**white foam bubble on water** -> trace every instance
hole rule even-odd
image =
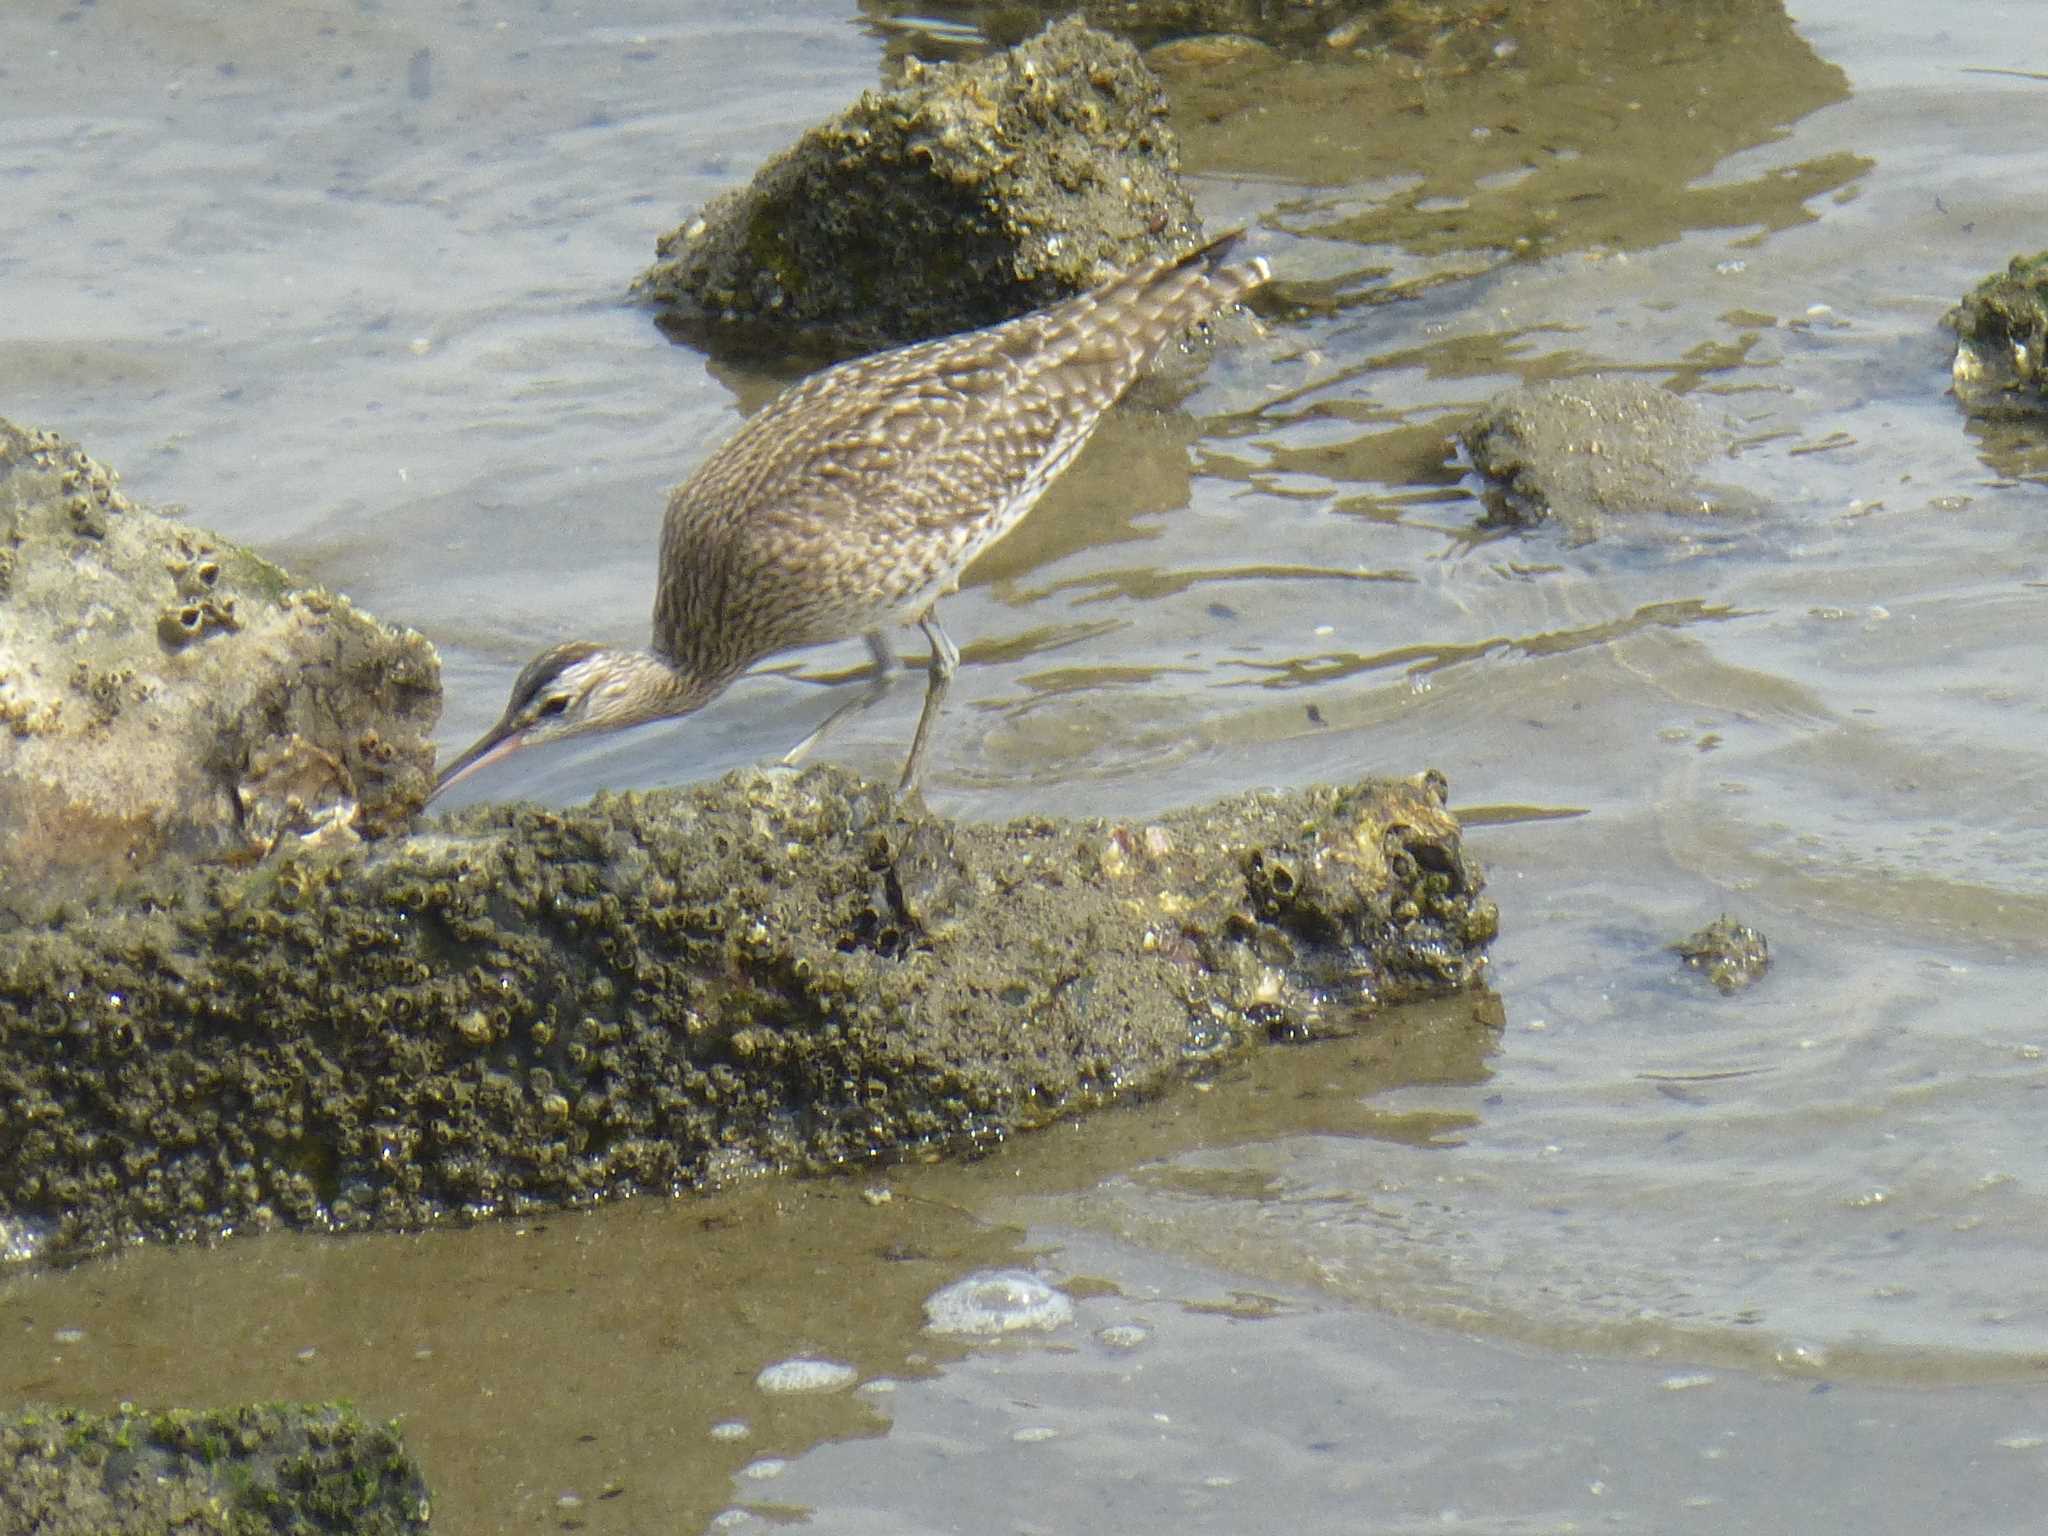
[[[1071,1321],[1075,1312],[1071,1298],[1028,1272],[1013,1270],[977,1272],[937,1291],[923,1304],[929,1330],[943,1334],[988,1336],[1027,1330],[1050,1331]]]
[[[859,1374],[852,1366],[829,1360],[802,1358],[793,1358],[764,1367],[755,1377],[755,1385],[764,1392],[777,1393],[825,1392],[842,1390],[854,1384]]]

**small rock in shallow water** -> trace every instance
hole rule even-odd
[[[2006,271],[1985,279],[1944,316],[1943,323],[1957,334],[1958,344],[1952,363],[1952,384],[1957,397],[1971,413],[2037,415],[2048,411],[2048,250],[2029,257],[2014,257]]]
[[[1770,965],[1768,941],[1761,931],[1735,921],[1724,915],[1711,924],[1670,947],[1689,969],[1706,975],[1723,994],[1730,994],[1760,979]]]
[[[1461,443],[1484,481],[1488,524],[1521,526],[1549,520],[1561,524],[1575,544],[1590,541],[1619,527],[1632,530],[1659,515],[1689,519],[1683,527],[1696,532],[1700,521],[1753,510],[1739,494],[1699,482],[1694,473],[1711,459],[1726,452],[1731,440],[1726,429],[1690,400],[1642,380],[1594,376],[1545,382],[1507,391],[1461,432]]]

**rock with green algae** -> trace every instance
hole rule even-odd
[[[382,851],[302,854],[246,872],[198,871],[0,937],[0,1214],[0,1247],[63,1258],[139,1237],[204,1238],[247,1227],[406,1228],[645,1191],[679,1191],[770,1170],[823,1169],[972,1148],[1121,1096],[1152,1092],[1267,1040],[1354,1030],[1381,1006],[1463,989],[1480,976],[1496,920],[1436,776],[1238,797],[1142,823],[1028,818],[993,826],[956,825],[832,767],[746,771],[697,789],[602,797],[586,809],[480,808]]]
[[[1160,85],[1129,44],[1069,20],[1006,53],[974,63],[927,65],[911,58],[897,87],[872,93],[768,162],[748,186],[724,194],[657,242],[657,262],[636,281],[635,290],[691,321],[799,328],[821,334],[842,348],[873,348],[981,327],[1075,293],[1139,258],[1192,247],[1200,225],[1178,177],[1178,154]]]
[[[342,839],[401,830],[418,811],[431,780],[431,731],[439,712],[438,658],[419,634],[391,629],[224,540],[134,503],[118,489],[116,476],[58,435],[0,421],[0,908],[57,890],[99,887],[161,857],[255,857],[304,834]]]
[[[1943,323],[1958,336],[1952,367],[1954,393],[1971,412],[1981,415],[2037,416],[2048,413],[2048,250],[2029,257],[2014,257],[2006,271],[1987,278],[1945,315]]]
[[[348,1532],[363,1536],[392,1536],[428,1530],[429,1492],[417,1465],[406,1452],[395,1426],[365,1424],[345,1405],[268,1404],[213,1411],[141,1412],[127,1406],[107,1415],[71,1408],[30,1408],[0,1415],[0,1532],[90,1533],[94,1536],[159,1536],[169,1532],[246,1536],[284,1532]]]
[[[1688,970],[1706,977],[1726,996],[1756,984],[1768,970],[1771,962],[1768,939],[1761,931],[1723,914],[1714,922],[1670,946]]]

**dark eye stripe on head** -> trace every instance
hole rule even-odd
[[[555,647],[532,660],[516,680],[512,691],[513,709],[525,709],[569,668],[599,651],[601,647],[591,642],[575,642]]]

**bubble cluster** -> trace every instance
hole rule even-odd
[[[1051,1331],[1073,1320],[1073,1299],[1026,1271],[1002,1270],[974,1273],[930,1295],[924,1305],[928,1329],[941,1335],[992,1336],[1023,1331]]]
[[[852,1366],[829,1360],[809,1358],[793,1358],[764,1367],[756,1376],[755,1386],[764,1392],[789,1394],[839,1391],[853,1385],[859,1374]]]

